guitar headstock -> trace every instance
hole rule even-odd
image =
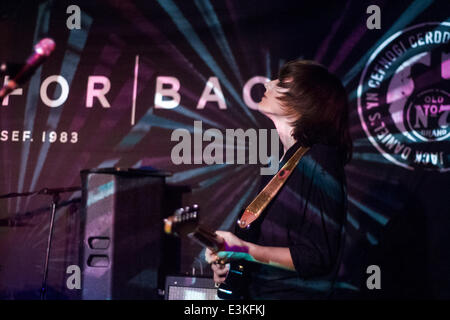
[[[173,234],[179,236],[186,236],[191,233],[194,232],[198,225],[199,215],[199,207],[196,203],[194,205],[176,209],[173,215],[165,219],[164,220],[164,230],[166,234]]]

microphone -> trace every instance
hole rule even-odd
[[[27,81],[41,64],[42,64],[53,51],[55,47],[55,43],[52,39],[48,38],[44,38],[37,43],[34,47],[34,52],[28,59],[25,64],[20,70],[14,77],[14,78],[9,80],[5,86],[0,90],[0,101],[20,85]]]

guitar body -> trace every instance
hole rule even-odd
[[[218,297],[225,300],[244,300],[249,299],[249,288],[251,263],[245,260],[239,260],[230,262],[230,269],[224,283],[221,284],[218,289]],[[253,225],[243,229],[239,227],[236,227],[235,232],[236,236],[245,241],[251,242],[255,242],[259,235],[259,226],[262,219],[253,223]]]
[[[246,270],[249,266],[246,265],[245,261],[234,261],[230,263],[230,269],[227,276],[225,280],[218,288],[217,294],[220,299],[227,300],[240,300],[248,298],[248,275],[246,274]]]
[[[216,252],[224,250],[224,240],[215,233],[198,224],[198,216],[199,208],[197,204],[190,207],[180,208],[176,210],[174,215],[164,220],[164,230],[167,234],[171,234],[183,237],[187,237],[204,247],[208,248],[214,252]],[[220,299],[229,300],[239,300],[248,298],[248,291],[249,277],[246,275],[250,268],[250,264],[244,260],[230,261],[230,269],[224,282],[218,288],[217,294]],[[248,228],[245,230],[236,230],[239,237],[244,240],[251,238],[252,230]]]

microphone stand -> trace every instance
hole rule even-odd
[[[41,289],[41,300],[45,300],[47,292],[47,282],[49,261],[51,245],[52,238],[57,205],[60,199],[60,193],[66,192],[77,191],[82,189],[78,187],[72,187],[70,188],[56,188],[52,189],[46,188],[42,189],[38,194],[44,194],[52,196],[50,224],[49,229],[49,233],[47,242],[47,246],[42,284]]]
[[[49,262],[51,243],[52,240],[54,223],[56,211],[56,207],[60,199],[60,197],[59,192],[55,191],[57,192],[47,193],[43,193],[46,194],[52,195],[51,212],[49,232],[47,243],[46,255],[45,259],[44,270],[43,278],[41,288],[41,300],[46,300],[47,286],[48,268]],[[43,190],[47,190],[49,189],[45,189]]]
[[[80,191],[82,189],[79,187],[70,187],[66,188],[55,188],[51,189],[49,188],[45,188],[39,191],[35,192],[16,193],[12,193],[0,196],[0,198],[8,198],[20,196],[27,196],[39,194],[48,195],[52,196],[51,213],[48,239],[47,242],[46,255],[45,260],[43,277],[40,294],[41,300],[45,300],[47,291],[47,286],[48,270],[50,253],[51,245],[52,238],[57,205],[60,199],[60,193]]]
[[[0,76],[7,75],[8,75],[11,77],[15,76],[18,73],[20,69],[24,67],[25,64],[23,63],[16,63],[4,62],[0,62]]]

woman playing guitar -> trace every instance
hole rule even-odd
[[[343,245],[343,225],[346,218],[346,207],[347,199],[344,166],[351,158],[352,143],[348,127],[348,103],[347,94],[340,80],[320,64],[306,60],[297,60],[286,63],[281,69],[278,78],[267,83],[264,96],[259,104],[259,111],[273,121],[283,146],[284,152],[279,165],[280,169],[301,146],[310,148],[297,165],[280,190],[258,218],[249,228],[236,227],[235,233],[215,231],[226,242],[222,251],[215,252],[206,249],[206,260],[211,264],[216,283],[224,283],[230,272],[230,266],[219,261],[233,262],[239,259],[250,261],[246,270],[249,275],[245,284],[246,289],[245,298],[256,299],[320,299],[330,295],[337,273]],[[262,188],[272,177],[263,176]]]

